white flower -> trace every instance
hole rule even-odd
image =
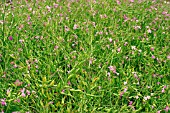
[[[147,97],[144,97],[144,100],[147,100]]]
[[[150,96],[146,96],[145,95],[144,100],[149,100],[150,98]]]
[[[141,53],[143,51],[141,50],[137,50]]]
[[[136,46],[131,46],[132,51],[133,50],[136,50]]]
[[[138,99],[140,97],[138,95],[134,98]]]
[[[147,99],[150,99],[150,96],[147,96]]]
[[[125,81],[124,84],[125,86],[127,83],[127,81]]]

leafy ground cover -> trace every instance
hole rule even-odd
[[[13,2],[6,3],[1,1],[0,14],[0,96],[0,111],[7,113],[50,113],[54,112],[75,113],[93,112],[96,113],[100,112],[121,113],[153,113],[159,113],[170,112],[170,4],[168,1],[150,0],[91,0],[22,0],[13,0]]]

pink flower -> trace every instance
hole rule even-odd
[[[30,91],[28,90],[26,90],[27,95],[30,95]]]
[[[58,6],[59,5],[54,3],[54,8],[57,8]]]
[[[25,26],[22,24],[18,26],[20,27],[18,29],[20,30]]]
[[[18,99],[13,101],[16,103],[16,102],[20,103],[20,99]]]
[[[34,62],[38,63],[38,60],[36,59],[35,58]]]
[[[101,31],[98,33],[101,35],[104,33]]]
[[[27,20],[29,21],[31,18],[28,14]]]
[[[139,80],[139,78],[136,72],[134,72],[134,78],[137,78],[135,79]]]
[[[1,104],[2,106],[6,106],[7,104],[5,100],[7,100],[5,98],[3,99],[1,99]]]
[[[93,59],[91,58],[90,57],[89,64],[92,64],[93,63]]]
[[[76,30],[74,29],[78,29],[78,25],[76,24],[75,23],[73,29]]]
[[[127,42],[125,42],[124,45],[125,46],[129,43]]]
[[[170,59],[170,55],[169,56],[168,54],[167,59]]]
[[[71,83],[72,82],[68,81],[68,85],[71,85]]]
[[[162,93],[166,92],[165,91],[164,87],[163,89],[162,87]]]
[[[165,15],[168,13],[165,11],[163,11],[162,14]]]
[[[109,70],[116,74],[117,72],[116,71],[116,67],[114,66],[110,66],[107,68],[111,69]]]
[[[54,48],[55,50],[59,48],[60,47],[56,45]]]
[[[24,97],[26,96],[24,92],[25,92],[25,88],[21,89],[21,94],[22,92],[21,96]]]
[[[164,108],[165,112],[168,112],[170,109],[167,105],[165,109]]]
[[[154,51],[154,47],[151,47],[150,50],[153,51]]]
[[[26,88],[24,88],[20,90],[23,94],[25,90],[25,89]]]
[[[124,90],[124,94],[128,89],[127,86]]]
[[[151,29],[148,29],[147,32],[150,33],[151,33]]]
[[[53,104],[55,102],[51,101],[47,104]]]
[[[121,92],[120,94],[120,98],[123,96],[124,92]]]
[[[154,106],[152,106],[152,109],[154,109]]]
[[[119,53],[121,51],[121,47],[120,46],[117,50]]]
[[[167,88],[166,84],[163,88]]]
[[[162,93],[166,92],[165,91],[166,86],[165,85],[162,89]]]
[[[125,15],[123,16],[124,20],[128,20],[128,17]]]
[[[107,74],[110,78],[110,72],[109,72]]]
[[[47,6],[46,7],[46,8],[49,12],[51,9],[51,7]]]
[[[13,67],[16,68],[18,67],[15,63]]]
[[[65,27],[65,31],[69,31],[70,30],[66,25]]]
[[[129,0],[130,2],[134,2],[134,0]]]
[[[17,102],[20,103],[20,99],[17,99]]]
[[[103,18],[107,18],[107,15],[106,14],[102,15],[105,17]]]
[[[22,85],[22,81],[21,83],[18,79],[13,83],[17,86],[21,86]]]
[[[24,97],[26,96],[25,93],[22,93],[21,96]]]
[[[155,59],[155,57],[156,56],[152,55],[152,58]]]
[[[132,105],[133,103],[133,101],[131,101],[130,100],[129,105]]]
[[[38,69],[38,65],[36,65],[35,68]]]
[[[19,42],[22,43],[25,41],[22,39],[20,39]]]
[[[116,1],[119,6],[120,4],[122,3],[118,0]]]
[[[32,8],[27,9],[30,11],[32,11]]]
[[[124,89],[125,90],[120,93],[120,97],[122,97],[124,93],[129,89],[127,87]]]
[[[109,38],[109,41],[111,44],[113,40],[111,39],[113,38]]]
[[[160,110],[158,111],[157,112],[157,113],[161,113],[161,110]]]
[[[13,37],[11,36],[10,35],[8,39],[10,40],[13,40]]]

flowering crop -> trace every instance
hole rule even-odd
[[[128,112],[147,113],[153,112],[158,113],[170,112],[170,21],[170,2],[161,0],[13,0],[6,3],[2,0],[0,10],[0,26],[1,30],[0,37],[0,112],[5,113],[32,113],[79,112],[117,112],[124,113]]]

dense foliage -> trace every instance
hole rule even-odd
[[[170,3],[165,1],[153,0],[78,0],[15,0],[7,3],[1,1],[0,14],[0,96],[0,111],[7,113],[46,113],[55,112],[78,113],[91,112],[130,113],[134,112],[138,113],[147,112],[159,113],[170,112]]]

